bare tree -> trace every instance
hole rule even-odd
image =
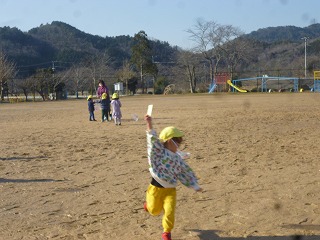
[[[47,99],[48,93],[49,80],[52,76],[51,70],[49,69],[38,69],[34,75],[30,78],[33,94],[35,100],[35,92],[36,92],[41,96],[43,101],[44,101]]]
[[[16,84],[19,91],[20,89],[23,93],[25,97],[25,101],[28,101],[28,96],[31,91],[32,88],[30,82],[30,78],[25,78],[27,79],[17,79],[17,80]]]
[[[218,35],[221,43],[217,47],[217,53],[219,53],[222,57],[225,63],[227,64],[231,77],[232,78],[234,71],[236,67],[240,61],[245,59],[246,58],[246,54],[248,51],[248,45],[249,41],[240,37],[244,34],[243,33],[240,29],[231,25],[224,25],[219,28],[218,29]]]
[[[196,44],[194,51],[202,54],[205,59],[209,62],[209,68],[211,81],[213,81],[215,73],[217,73],[218,66],[222,58],[222,52],[220,51],[222,46],[227,43],[240,36],[242,33],[239,29],[230,25],[221,25],[213,21],[205,21],[199,18],[196,23],[192,29],[187,30],[191,38]],[[226,51],[223,52],[226,53]]]
[[[190,34],[190,38],[197,44],[193,49],[194,52],[202,54],[204,58],[208,61],[209,65],[209,73],[211,81],[214,79],[214,74],[216,70],[221,57],[216,51],[216,47],[221,43],[220,39],[221,39],[218,35],[219,31],[218,30],[220,26],[216,22],[212,21],[207,22],[199,18],[193,28],[186,30]]]
[[[231,79],[233,79],[233,75],[237,66],[238,66],[241,61],[245,62],[245,61],[249,59],[250,52],[251,52],[250,48],[249,41],[240,37],[232,41],[228,42],[222,46],[220,47],[221,51],[221,54],[225,57],[223,57],[226,64],[227,64]]]
[[[15,64],[9,61],[5,54],[2,52],[0,52],[0,101],[2,101],[4,100],[4,96],[7,95],[8,97],[8,83],[9,79],[11,79],[15,76],[16,72]]]
[[[134,78],[136,74],[135,73],[132,69],[132,66],[128,60],[126,60],[123,64],[123,65],[122,69],[118,70],[116,74],[119,80],[125,82],[126,84],[126,94],[127,96],[129,92],[128,83],[129,80]]]
[[[91,94],[94,94],[98,80],[101,79],[105,79],[109,71],[110,73],[111,69],[109,66],[111,62],[111,58],[105,53],[103,53],[103,54],[95,56],[90,62],[89,65],[90,73],[92,81],[92,85],[90,86],[89,90]],[[108,83],[105,80],[106,84]]]
[[[182,51],[179,53],[178,60],[179,64],[183,69],[184,74],[186,77],[187,81],[189,84],[190,91],[191,93],[195,93],[196,92],[197,82],[196,72],[199,62],[195,54],[189,51]]]
[[[74,92],[76,95],[77,100],[79,97],[79,91],[83,92],[86,89],[88,89],[88,87],[91,81],[89,81],[90,77],[90,69],[84,66],[79,65],[77,66],[73,66],[66,74],[66,82],[67,88]]]

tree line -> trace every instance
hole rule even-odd
[[[82,92],[94,93],[99,79],[103,79],[111,89],[113,84],[117,82],[123,82],[126,89],[126,94],[135,94],[138,88],[143,93],[148,93],[150,89],[154,93],[163,93],[167,85],[175,85],[175,92],[202,92],[207,91],[209,85],[218,73],[228,73],[232,79],[256,75],[265,74],[282,76],[286,74],[300,77],[303,73],[304,59],[304,44],[296,41],[284,41],[269,43],[250,38],[237,27],[230,25],[223,25],[216,22],[199,19],[187,30],[194,43],[194,48],[186,50],[163,43],[149,39],[144,31],[137,32],[129,42],[126,36],[118,38],[119,42],[101,38],[96,39],[65,24],[59,22],[46,26],[30,30],[30,34],[37,38],[40,44],[41,51],[47,51],[49,56],[52,57],[52,49],[60,46],[59,61],[52,61],[48,67],[34,67],[24,75],[10,54],[5,52],[3,47],[0,53],[0,72],[1,100],[10,95],[24,95],[26,100],[31,96],[39,95],[44,101],[51,96],[58,97],[66,92],[77,95]],[[309,39],[308,47],[309,51],[308,70],[309,75],[320,65],[318,55],[320,48],[320,42],[318,38]],[[6,35],[0,35],[2,46],[9,46],[9,29],[2,30]],[[65,31],[72,31],[70,39],[63,42],[56,40],[63,37]],[[48,41],[53,37],[55,41],[55,46],[50,45],[47,50],[45,46],[49,46]],[[26,38],[15,29],[13,34],[20,38]],[[62,68],[58,68],[58,63],[69,63]],[[48,32],[47,27],[53,27],[57,30]],[[88,48],[88,42],[92,43],[90,52]],[[21,46],[21,51],[28,46]],[[108,48],[104,48],[109,41]]]

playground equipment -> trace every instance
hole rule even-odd
[[[227,85],[226,83],[229,78],[230,80],[230,74],[226,72],[223,72],[219,73],[215,73],[214,78],[214,79],[210,85],[209,86],[209,93],[218,92],[225,92],[227,89]]]
[[[232,91],[244,92],[248,92],[248,90],[243,89],[237,86],[239,82],[250,81],[256,81],[256,86],[250,85],[259,91],[264,92],[268,92],[273,89],[277,88],[273,82],[271,85],[270,81],[278,81],[278,89],[280,93],[286,89],[290,89],[290,92],[300,92],[299,85],[299,78],[287,77],[275,77],[264,75],[260,77],[248,78],[238,79],[234,80],[230,80],[230,75],[227,73],[221,73],[215,75],[214,81],[210,84],[209,89],[209,93],[216,91],[226,91],[226,88],[228,85],[232,87]],[[320,71],[315,71],[314,82],[314,91],[320,92]],[[281,85],[285,87],[286,88],[282,88]],[[280,81],[282,82],[280,86]],[[267,87],[269,83],[269,88]],[[250,87],[246,89],[251,89]]]
[[[261,83],[261,92],[268,92],[267,83],[269,81],[282,81],[286,80],[293,81],[293,91],[295,92],[299,92],[299,78],[283,77],[270,77],[266,75],[261,76],[263,77],[248,78],[233,80],[232,81],[232,82],[235,86],[237,82],[244,81],[250,81],[254,80],[262,82]],[[320,84],[318,85],[320,86]],[[318,88],[320,89],[320,87]],[[319,78],[320,80],[320,77]]]
[[[314,84],[313,91],[316,92],[320,92],[320,71],[314,71]]]
[[[173,84],[169,84],[171,85],[166,86],[164,90],[164,93],[163,94],[165,95],[174,93],[175,85]]]
[[[214,81],[211,85],[210,83],[209,89],[209,93],[215,92],[213,91],[216,89],[217,85]]]
[[[230,80],[230,73],[224,72],[220,73],[216,73],[214,76],[214,81],[216,85],[215,91],[220,92],[218,91],[222,92],[220,91],[224,92],[227,91],[228,87],[227,89],[227,83],[226,83],[229,78]]]
[[[228,85],[229,85],[234,89],[235,89],[240,92],[247,92],[247,90],[242,89],[234,85],[231,81],[232,80],[227,80]]]

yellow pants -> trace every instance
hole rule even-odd
[[[174,226],[175,217],[176,195],[176,188],[161,188],[154,186],[150,184],[147,191],[146,195],[146,199],[148,212],[152,215],[159,215],[162,211],[163,209],[164,213],[162,220],[162,225],[165,233],[166,232],[171,232]]]

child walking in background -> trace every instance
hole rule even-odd
[[[112,108],[112,118],[114,119],[115,125],[121,125],[121,117],[122,119],[121,109],[120,109],[122,105],[121,104],[118,93],[113,93],[112,98],[111,104]]]
[[[95,108],[94,103],[95,105],[95,103],[92,98],[92,95],[90,95],[87,97],[88,105],[89,117],[89,121],[96,121],[95,118],[94,114]]]
[[[105,120],[109,121],[110,107],[110,101],[108,97],[107,93],[103,93],[101,97],[101,100],[99,101],[101,106],[102,119],[101,122],[104,122]]]
[[[152,118],[146,114],[145,119],[147,126],[147,145],[149,169],[152,179],[146,194],[146,201],[144,204],[144,209],[152,215],[159,215],[163,209],[162,225],[163,227],[162,240],[171,240],[171,232],[174,226],[176,201],[176,187],[179,180],[184,185],[197,191],[203,191],[198,185],[196,177],[192,170],[178,153],[178,148],[182,141],[183,133],[175,127],[167,127],[162,130],[158,138],[156,133],[152,128]]]

